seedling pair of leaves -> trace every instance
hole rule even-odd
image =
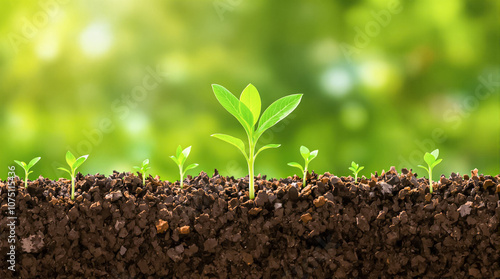
[[[424,156],[424,161],[427,163],[428,167],[422,166],[423,165],[418,165],[418,167],[420,167],[424,169],[428,172],[429,176],[429,181],[430,191],[431,195],[433,192],[432,173],[433,168],[437,165],[442,161],[442,159],[438,159],[439,153],[439,149],[436,149],[430,153],[426,152]]]
[[[352,160],[351,167],[349,167],[349,171],[350,169],[353,173],[355,177],[354,176],[354,180],[355,184],[357,182],[358,174],[360,171],[364,169],[364,166],[361,166],[360,168],[359,164],[357,164],[353,161]]]
[[[296,162],[289,162],[288,165],[294,167],[299,168],[301,171],[303,175],[303,182],[302,187],[305,187],[307,178],[308,166],[310,162],[311,161],[315,158],[316,158],[318,154],[318,150],[315,150],[311,152],[307,147],[303,146],[300,147],[300,152],[305,161],[304,168],[303,166]]]
[[[33,159],[27,164],[26,163],[22,161],[14,160],[17,164],[21,166],[25,171],[25,178],[24,185],[26,189],[28,186],[28,176],[34,171],[30,171],[30,170],[41,158],[42,157],[37,157]]]
[[[174,156],[170,156],[171,159],[176,163],[179,168],[180,176],[180,188],[183,188],[184,176],[188,170],[196,168],[199,165],[195,163],[189,165],[184,169],[183,170],[183,166],[189,155],[191,150],[191,146],[188,147],[183,150],[180,145],[179,145],[176,151],[176,155]]]
[[[78,158],[78,160],[69,150],[66,154],[66,161],[70,168],[70,170],[69,170],[65,168],[61,167],[58,169],[65,171],[70,174],[71,178],[71,199],[74,200],[75,184],[75,176],[77,168],[79,167],[85,162],[89,155],[85,155]]]
[[[258,154],[264,150],[272,148],[278,148],[281,144],[269,144],[265,145],[255,152],[256,145],[261,135],[267,130],[276,124],[287,116],[297,107],[301,100],[303,94],[294,94],[279,99],[270,105],[261,116],[261,100],[260,95],[256,88],[250,83],[242,92],[239,99],[238,99],[228,90],[222,86],[213,83],[212,88],[217,99],[224,108],[232,115],[236,118],[243,127],[247,135],[248,141],[248,152],[244,142],[240,139],[229,135],[221,134],[213,134],[212,136],[227,142],[235,146],[243,155],[247,161],[249,174],[249,198],[253,200],[255,196],[254,181],[254,163]]]
[[[145,159],[143,162],[141,167],[136,166],[132,167],[139,172],[141,173],[142,179],[142,183],[145,187],[146,172],[152,167],[149,167],[149,159]]]

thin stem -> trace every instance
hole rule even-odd
[[[255,147],[254,143],[250,140],[250,136],[249,138],[249,154],[248,159],[249,179],[249,197],[252,201],[253,200],[255,196],[254,177],[254,162],[255,160],[254,155],[255,151]]]
[[[183,170],[182,166],[183,165],[179,166],[180,172],[180,187],[182,190],[183,186]]]
[[[25,185],[24,183],[26,189],[27,187],[28,189],[28,173],[29,172],[25,171]]]
[[[430,192],[432,195],[433,191],[432,178],[432,169],[429,169],[429,180]]]
[[[306,159],[305,163],[304,172],[303,179],[303,183],[302,187],[305,187],[306,185],[307,179],[308,163],[309,163]]]
[[[358,182],[357,181],[357,178],[358,174],[356,171],[355,176],[354,183]]]
[[[72,181],[71,188],[71,200],[74,200],[75,198],[74,199],[75,183],[75,179],[74,175],[72,175],[72,179],[71,183]]]
[[[145,173],[142,174],[143,181],[143,185],[145,188]]]

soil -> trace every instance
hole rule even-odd
[[[469,175],[452,174],[447,178],[443,176],[434,186],[434,194],[429,194],[428,181],[405,169],[400,174],[393,168],[388,172],[361,179],[355,185],[350,177],[338,177],[328,173],[308,175],[308,186],[303,188],[300,177],[266,180],[265,176],[256,178],[256,200],[248,200],[248,178],[221,177],[217,172],[210,178],[205,172],[195,177],[188,176],[184,188],[150,176],[144,187],[141,177],[130,173],[115,173],[108,177],[101,175],[78,175],[76,199],[71,201],[68,195],[69,180],[55,181],[41,177],[24,188],[21,181],[17,179],[17,272],[8,271],[6,259],[0,262],[0,278],[97,278],[379,278],[500,278],[500,176],[477,175],[477,169]],[[0,253],[5,256],[8,251],[6,217],[0,221]],[[7,189],[5,181],[0,183],[1,216],[7,216]]]

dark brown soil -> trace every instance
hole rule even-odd
[[[247,198],[248,179],[237,179],[215,175],[211,178],[204,173],[194,178],[189,177],[184,189],[150,176],[145,187],[138,176],[128,173],[115,173],[111,176],[78,174],[76,201],[70,201],[68,195],[69,180],[55,181],[39,178],[26,189],[19,187],[17,198],[18,271],[14,274],[9,271],[5,260],[0,261],[0,278],[72,278],[76,277],[135,278],[417,278],[500,278],[500,184],[500,177],[477,175],[477,171],[463,176],[452,173],[449,178],[442,177],[433,194],[428,194],[427,179],[418,179],[407,169],[398,174],[393,167],[389,172],[361,179],[359,185],[353,185],[351,178],[311,174],[309,186],[302,189],[299,177],[270,181],[258,177],[256,181],[256,199],[252,201]],[[0,251],[3,260],[7,252],[7,220],[3,217],[0,226]],[[0,182],[2,216],[6,216],[6,183]]]

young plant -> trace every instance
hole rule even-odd
[[[58,168],[69,173],[71,177],[71,199],[74,200],[75,182],[75,176],[77,168],[79,167],[85,162],[89,155],[85,155],[78,158],[78,160],[69,150],[66,154],[66,161],[70,168],[70,170],[62,167]]]
[[[227,142],[237,147],[239,151],[243,154],[248,164],[249,180],[249,198],[253,200],[255,196],[254,181],[254,163],[257,155],[265,149],[278,148],[281,144],[268,144],[262,147],[255,153],[256,145],[260,137],[265,131],[273,126],[290,114],[299,104],[303,94],[294,94],[278,99],[267,108],[261,116],[261,99],[259,93],[255,87],[250,83],[241,93],[239,101],[229,90],[217,84],[212,84],[213,91],[217,99],[224,108],[240,122],[246,132],[248,140],[248,153],[246,150],[245,144],[241,139],[231,136],[223,134],[213,134],[212,136]]]
[[[428,172],[429,176],[429,181],[430,191],[431,195],[433,192],[432,173],[433,168],[437,165],[442,161],[442,159],[438,159],[439,153],[439,149],[436,149],[430,153],[426,152],[424,156],[424,160],[427,164],[428,166],[427,168],[421,165],[417,165],[420,167],[424,169]]]
[[[364,170],[364,166],[361,166],[360,168],[359,164],[357,164],[353,161],[352,160],[351,167],[349,167],[349,171],[350,169],[353,173],[355,177],[354,176],[354,181],[356,184],[357,180],[358,174],[363,168]]]
[[[33,172],[29,170],[42,158],[40,157],[36,157],[29,162],[29,164],[26,164],[26,163],[22,161],[14,160],[17,164],[21,166],[25,171],[25,178],[24,185],[26,189],[28,186],[28,176]]]
[[[196,168],[199,165],[195,163],[188,166],[184,169],[183,170],[183,166],[190,153],[191,149],[191,146],[187,147],[186,149],[182,150],[181,146],[179,145],[176,151],[176,156],[170,156],[171,159],[178,165],[180,174],[180,188],[183,188],[184,175],[188,170]]]
[[[309,162],[313,160],[318,154],[318,150],[315,150],[311,152],[310,151],[307,147],[303,146],[300,147],[300,152],[305,161],[305,164],[303,168],[299,163],[295,162],[289,162],[288,165],[294,167],[298,168],[302,171],[303,177],[303,182],[302,187],[305,187],[306,183],[306,179],[308,168],[308,166]]]
[[[149,159],[145,159],[142,163],[142,166],[140,167],[136,166],[132,167],[139,172],[141,173],[142,177],[143,184],[145,187],[146,172],[152,167],[149,167]]]

